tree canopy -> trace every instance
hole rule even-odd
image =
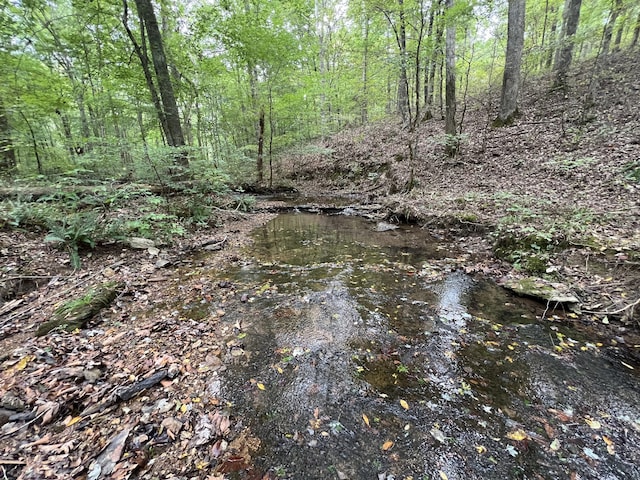
[[[82,172],[98,177],[138,178],[163,175],[177,166],[254,178],[258,163],[258,181],[263,180],[263,158],[271,162],[285,148],[348,127],[396,115],[410,128],[420,122],[445,119],[445,64],[449,65],[459,95],[458,102],[500,86],[507,48],[508,4],[507,0],[346,0],[244,0],[183,1],[115,0],[80,2],[73,0],[4,0],[0,15],[0,173],[12,176],[54,175]],[[581,4],[573,0],[527,0],[521,61],[515,81],[549,73],[564,88],[571,88],[567,68],[572,61],[608,55],[618,49],[637,47],[640,6],[627,0],[598,0]],[[445,37],[455,44],[455,58],[445,63]],[[462,129],[460,118],[448,121],[448,136]]]

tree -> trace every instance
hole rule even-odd
[[[601,52],[605,56],[609,51],[610,44],[613,34],[614,27],[619,16],[623,9],[623,5],[622,0],[613,0],[613,4],[606,24],[604,30],[603,35]]]
[[[524,43],[525,17],[525,0],[509,0],[508,15],[508,34],[505,65],[502,88],[500,108],[498,116],[493,123],[494,126],[503,126],[511,123],[518,113],[517,101],[520,85],[522,54]]]
[[[172,147],[184,147],[185,143],[177,104],[170,76],[161,35],[151,0],[135,0],[136,7],[143,23],[150,49],[162,104],[167,129],[166,134],[167,143]],[[188,166],[188,159],[184,151],[176,155],[176,160],[183,166]]]
[[[445,133],[447,137],[445,151],[448,156],[455,156],[458,149],[458,143],[456,125],[456,68],[455,49],[456,27],[450,15],[447,20],[445,39],[445,52],[446,70],[445,93],[446,112],[445,115]],[[446,5],[447,13],[451,13],[454,5],[454,0],[446,0]]]
[[[571,64],[576,33],[579,21],[582,0],[565,0],[563,16],[563,22],[561,34],[561,46],[557,53],[554,67],[555,73],[555,79],[553,89],[558,88],[566,90],[567,86],[566,78]]]
[[[0,174],[10,172],[16,165],[15,150],[11,136],[11,131],[6,111],[1,98],[0,99]]]

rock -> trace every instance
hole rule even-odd
[[[533,277],[526,277],[519,279],[514,279],[504,282],[503,287],[519,295],[531,297],[536,299],[555,304],[580,304],[579,300],[570,290],[566,285],[555,283],[551,283],[539,278]]]
[[[149,239],[138,237],[129,237],[126,241],[131,248],[138,249],[147,249],[155,247],[155,242]]]
[[[378,222],[376,225],[375,231],[379,232],[383,232],[398,229],[396,228],[400,228],[396,225],[385,222]]]

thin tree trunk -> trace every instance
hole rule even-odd
[[[632,48],[636,46],[638,44],[638,40],[640,36],[640,13],[637,18],[632,41]]]
[[[16,167],[16,162],[15,149],[12,138],[10,126],[5,108],[1,97],[0,99],[0,174],[9,173]]]
[[[408,83],[407,64],[406,31],[406,24],[404,8],[404,0],[397,0],[401,11],[399,12],[400,22],[398,36],[398,44],[400,52],[400,59],[401,63],[400,70],[400,75],[398,87],[398,108],[404,124],[411,121],[411,114]]]
[[[613,34],[614,27],[618,17],[622,9],[622,0],[613,0],[613,4],[610,13],[607,23],[604,28],[602,46],[602,54],[605,55],[609,52],[610,45]]]
[[[567,75],[571,64],[576,33],[579,21],[581,4],[583,0],[565,0],[563,16],[563,25],[561,39],[561,47],[556,57],[555,68],[556,75],[553,87],[557,88],[567,89]]]
[[[551,68],[555,51],[554,46],[556,38],[557,28],[556,7],[552,6],[550,8],[550,15],[552,15],[552,20],[550,32],[550,38],[547,57],[546,62],[546,68],[549,69]]]
[[[167,141],[169,129],[166,120],[159,95],[155,86],[146,49],[146,36],[144,33],[144,24],[142,18],[140,18],[140,25],[142,40],[140,45],[128,26],[128,7],[127,0],[123,0],[123,4],[124,10],[122,18],[122,22],[125,28],[127,35],[132,43],[135,52],[141,64],[146,83],[159,121],[164,141]]]
[[[31,138],[32,144],[37,165],[37,170],[39,175],[43,175],[43,169],[36,138],[35,133],[28,119],[21,110],[17,110],[25,122],[29,130]]]
[[[363,40],[364,42],[363,57],[362,78],[361,121],[362,125],[366,124],[368,120],[368,82],[369,40],[369,21],[368,12],[366,12],[366,7],[363,2],[363,8],[365,8],[364,19],[364,36]]]
[[[185,142],[181,125],[178,108],[171,81],[162,39],[151,0],[135,0],[138,11],[144,22],[144,27],[146,31],[159,90],[169,134],[167,140],[170,146],[179,148],[185,146]],[[188,159],[185,152],[181,152],[176,157],[177,163],[184,167],[188,166]]]
[[[446,83],[445,87],[446,93],[446,98],[445,133],[447,137],[445,150],[447,155],[451,157],[457,153],[458,145],[456,126],[456,96],[455,47],[456,29],[455,24],[450,18],[446,28],[445,46],[446,68]],[[454,0],[446,0],[446,6],[449,11],[453,8]]]
[[[259,112],[258,131],[258,141],[257,164],[257,180],[260,185],[263,181],[264,177],[263,169],[264,171],[264,143],[265,121],[265,112],[263,107],[261,107]]]
[[[498,116],[494,122],[494,126],[503,126],[511,123],[518,114],[517,101],[520,85],[522,53],[524,44],[525,16],[525,0],[509,0],[508,15],[508,35],[505,66],[503,80],[500,109]]]

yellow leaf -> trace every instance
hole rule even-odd
[[[73,425],[83,419],[79,415],[68,420],[65,425],[68,427]]]
[[[23,357],[22,357],[18,363],[14,367],[16,371],[20,371],[25,369],[28,363],[34,359],[35,359],[35,355],[28,355]]]
[[[394,442],[389,440],[385,442],[384,443],[381,448],[384,451],[386,451],[390,449],[394,444]]]
[[[409,408],[409,407],[408,403],[404,400],[402,400],[404,399],[400,400],[400,405],[406,410],[410,409]]]
[[[279,374],[283,374],[284,373],[282,368],[279,366],[276,368]]]
[[[607,437],[608,436],[603,435],[602,438],[604,442],[608,445],[612,445],[615,443],[612,440]]]
[[[263,390],[267,389],[263,386],[265,385],[259,382],[257,384],[258,389]]]
[[[601,428],[601,424],[599,421],[591,419],[592,418],[587,417],[586,416],[585,421],[589,426],[591,428],[595,430],[597,430]]]
[[[369,419],[366,414],[363,413],[362,416],[364,423],[369,427],[370,427],[370,423]]]
[[[188,405],[183,403],[180,408],[181,413],[186,413],[188,409]]]
[[[529,438],[527,434],[524,430],[520,429],[507,433],[506,437],[512,440],[519,441]]]
[[[482,445],[477,445],[475,448],[478,454],[482,454],[486,453],[487,449]]]
[[[439,474],[440,478],[443,480],[448,480],[448,476],[444,472],[440,471]]]

